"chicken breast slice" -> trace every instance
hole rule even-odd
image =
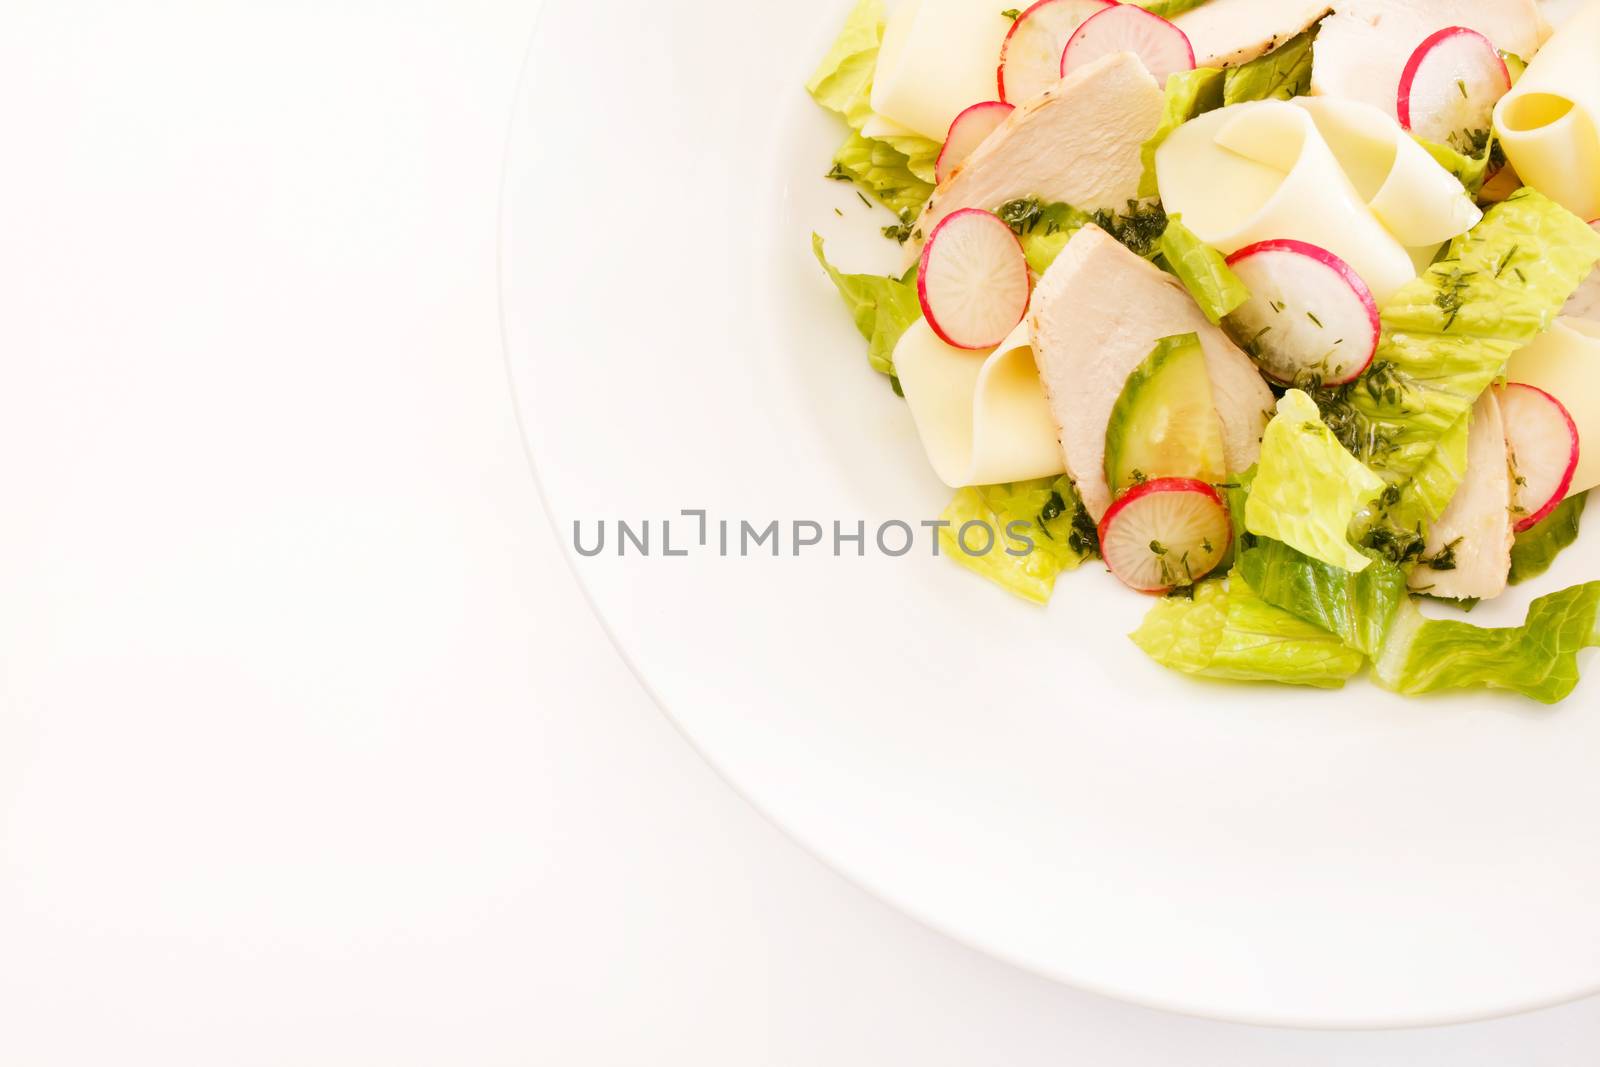
[[[1529,59],[1552,33],[1535,0],[1335,0],[1333,14],[1324,21],[1314,46],[1312,94],[1344,97],[1372,104],[1396,119],[1399,84],[1406,65],[1418,46],[1435,32],[1448,27],[1463,26],[1481,32],[1502,50]]]
[[[1188,37],[1193,48],[1197,67],[1215,67],[1240,65],[1263,55],[1309,28],[1329,12],[1331,5],[1325,0],[1210,0],[1199,7],[1179,15],[1172,20]]]
[[[1424,556],[1431,560],[1446,552],[1454,568],[1439,570],[1425,564],[1416,569],[1409,580],[1412,590],[1447,599],[1492,599],[1506,592],[1515,533],[1512,513],[1512,487],[1506,435],[1500,408],[1492,389],[1482,397],[1472,411],[1466,476],[1454,499],[1428,534]]]
[[[945,216],[966,208],[992,210],[1013,199],[1034,196],[1047,203],[1064,203],[1085,211],[1125,209],[1129,201],[1137,198],[1143,167],[1141,148],[1160,125],[1165,95],[1137,57],[1130,53],[1119,53],[1099,59],[1017,110],[934,192],[907,244],[908,263],[918,253],[925,239]]]
[[[1065,464],[1091,516],[1099,522],[1113,501],[1104,473],[1106,432],[1111,412],[1131,373],[1164,337],[1193,332],[1199,336],[1207,361],[1230,474],[1247,470],[1259,457],[1261,438],[1273,409],[1273,395],[1251,361],[1219,328],[1210,324],[1179,282],[1124,247],[1093,224],[1079,231],[1037,284],[1028,321],[1034,354],[1061,440]]]

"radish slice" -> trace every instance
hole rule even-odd
[[[1580,458],[1580,439],[1575,423],[1565,406],[1549,394],[1533,386],[1515,383],[1498,388],[1497,393],[1502,412],[1514,478],[1512,487],[1513,513],[1517,518],[1516,531],[1522,532],[1536,525],[1550,514],[1569,493]]]
[[[1115,576],[1135,591],[1160,594],[1199,581],[1220,563],[1231,545],[1232,527],[1227,509],[1213,486],[1187,478],[1165,478],[1149,481],[1130,490],[1106,512],[1099,531],[1103,557]]]
[[[1480,33],[1463,27],[1450,27],[1433,34],[1417,48],[1404,69],[1398,89],[1397,112],[1401,126],[1423,139],[1465,151],[1472,149],[1471,140],[1478,132],[1491,130],[1494,105],[1512,89],[1509,70],[1492,42]]]
[[[1282,239],[1257,243],[1236,252],[1226,261],[1250,291],[1252,297],[1230,316],[1230,324],[1239,340],[1265,372],[1282,384],[1343,384],[1359,377],[1373,361],[1380,337],[1379,311],[1369,287],[1343,260],[1323,248],[1300,241]]]
[[[1132,4],[1118,4],[1091,17],[1076,30],[1067,44],[1061,58],[1060,73],[1062,77],[1104,56],[1121,52],[1131,52],[1137,55],[1159,84],[1164,86],[1170,74],[1195,69],[1193,48],[1186,34],[1171,22]]]
[[[1057,84],[1063,75],[1061,61],[1066,46],[1075,31],[1089,18],[1115,5],[1115,0],[1040,0],[1017,17],[1002,46],[998,74],[1000,100],[1015,103],[1028,101]]]
[[[936,183],[941,184],[948,180],[977,147],[1015,111],[1015,107],[1007,102],[991,101],[974,105],[961,112],[952,123],[944,145],[936,161],[935,172]]]
[[[976,209],[963,209],[948,216],[934,229],[923,252],[918,281],[919,300],[928,323],[942,340],[957,348],[976,350],[997,347],[1018,325],[1027,311],[1030,295],[1030,275],[1024,251],[1009,226],[992,213]]]

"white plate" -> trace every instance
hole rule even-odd
[[[1094,569],[1066,578],[1048,613],[1014,601],[922,548],[910,558],[723,558],[707,548],[664,559],[657,524],[650,556],[575,558],[578,573],[625,657],[704,755],[775,822],[861,885],[963,942],[1086,989],[1204,1016],[1307,1026],[1384,1026],[1462,1021],[1558,1002],[1600,988],[1600,677],[1557,711],[1485,694],[1408,703],[1362,685],[1335,694],[1200,684],[1161,671],[1125,639],[1149,605]],[[845,5],[611,2],[546,6],[512,138],[505,199],[504,302],[511,367],[531,453],[563,539],[601,519],[660,520],[696,508],[731,522],[934,519],[948,498],[929,473],[902,402],[865,365],[864,346],[809,253],[813,227],[848,266],[896,260],[849,188],[820,179],[842,130],[809,102],[800,85],[836,29]],[[1476,616],[1487,622],[1517,617],[1534,594],[1600,574],[1600,540],[1593,530],[1547,580]],[[678,519],[673,547],[691,540],[692,520]]]

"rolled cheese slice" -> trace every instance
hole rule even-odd
[[[1532,343],[1511,358],[1507,370],[1508,381],[1531,385],[1543,390],[1561,402],[1570,413],[1578,430],[1580,443],[1580,459],[1569,496],[1600,486],[1600,324],[1589,320],[1564,317]]]
[[[1156,169],[1162,199],[1169,214],[1181,214],[1185,225],[1204,241],[1228,254],[1265,239],[1299,239],[1334,252],[1362,277],[1380,304],[1417,275],[1415,265],[1405,246],[1383,226],[1343,168],[1307,109],[1281,100],[1239,104],[1206,114],[1176,130],[1156,153]]]
[[[929,460],[940,480],[952,488],[1014,482],[1063,474],[1065,467],[1057,432],[1037,371],[1026,321],[1000,346],[987,356],[946,346],[923,319],[905,332],[894,353],[896,371]]]
[[[1588,221],[1600,217],[1600,3],[1593,3],[1567,22],[1540,50],[1514,88],[1500,101],[1495,110],[1495,129],[1510,161],[1523,181]]]
[[[1383,112],[1368,104],[1333,97],[1305,98],[1293,101],[1308,112],[1345,173],[1377,219],[1406,248],[1424,250],[1429,262],[1440,244],[1474,227],[1483,215],[1458,179],[1435,161],[1430,154]]]
[[[970,105],[997,97],[997,62],[1004,39],[1012,24],[990,0],[900,0],[889,16],[880,48],[871,99],[872,109],[880,116],[925,137],[942,143],[955,117]]]

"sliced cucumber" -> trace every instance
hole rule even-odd
[[[1204,353],[1197,336],[1192,333],[1162,339],[1142,364],[1129,377],[1113,409],[1106,430],[1106,479],[1114,494],[1147,481],[1162,478],[1188,478],[1208,483],[1221,483],[1227,475],[1220,420],[1216,411]]]

